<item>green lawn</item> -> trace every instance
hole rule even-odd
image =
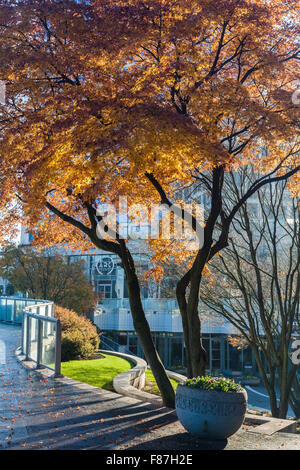
[[[145,391],[149,393],[152,393],[156,395],[161,395],[152,372],[152,371],[148,369],[146,372],[146,380],[144,390]],[[172,379],[170,379],[172,385],[175,391],[176,391],[177,386],[178,384],[178,382]]]
[[[104,355],[105,359],[80,360],[64,362],[61,363],[61,373],[66,376],[75,380],[108,390],[113,391],[113,378],[117,375],[130,369],[132,366],[129,361],[118,357],[108,355]],[[155,379],[150,369],[146,370],[146,381],[144,390],[155,395],[160,395]],[[170,379],[172,385],[175,391],[178,384],[175,380]]]
[[[112,381],[115,376],[132,368],[132,366],[129,361],[123,359],[118,357],[108,355],[104,355],[104,359],[81,360],[64,362],[61,363],[61,373],[66,376],[75,380],[108,390],[113,391]]]

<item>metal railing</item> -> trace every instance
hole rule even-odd
[[[23,312],[24,308],[30,306],[43,305],[53,305],[49,301],[45,300],[20,297],[0,296],[0,321],[8,323],[22,324],[23,316]],[[48,306],[49,310],[52,308]],[[52,317],[53,315],[48,314]]]
[[[60,320],[54,317],[54,304],[49,303],[38,304],[25,307],[23,311],[22,334],[22,353],[25,357],[25,360],[30,360],[36,362],[36,368],[41,368],[45,367],[54,371],[54,376],[60,376],[61,372],[61,325]]]
[[[100,345],[101,349],[109,351],[122,352],[120,353],[128,354],[134,356],[139,357],[127,348],[124,346],[101,334],[100,339]]]

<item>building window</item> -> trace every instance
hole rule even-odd
[[[111,299],[112,297],[112,285],[111,283],[107,284],[103,283],[97,283],[97,294],[99,294],[101,300],[102,299]]]
[[[120,333],[118,336],[118,343],[123,346],[127,346],[127,334],[125,333]]]
[[[138,341],[137,337],[132,335],[133,336],[129,336],[128,341],[128,347],[131,353],[135,355],[137,355],[137,351]]]
[[[220,369],[221,367],[221,343],[219,339],[215,339],[214,337],[211,342],[211,367],[212,370]]]

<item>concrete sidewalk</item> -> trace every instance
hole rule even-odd
[[[14,352],[20,342],[21,328],[0,323],[0,449],[56,449],[65,450],[69,449],[112,450],[151,450],[164,451],[173,450],[268,449],[300,449],[300,436],[280,433],[270,436],[262,436],[250,433],[243,429],[227,441],[212,442],[198,439],[188,434],[178,422],[176,414],[173,410],[162,408],[87,385],[81,384],[66,378],[61,379],[43,378],[35,372],[30,372],[17,362]]]

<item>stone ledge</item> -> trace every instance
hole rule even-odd
[[[113,387],[116,392],[122,395],[137,399],[143,401],[149,402],[158,406],[164,406],[160,397],[156,397],[152,394],[141,391],[145,384],[145,373],[147,369],[147,363],[142,359],[138,357],[118,352],[112,351],[103,350],[99,350],[100,353],[114,356],[122,358],[128,360],[134,367],[131,369],[116,376],[113,380]]]
[[[145,384],[145,373],[148,367],[146,361],[138,357],[114,351],[99,350],[100,353],[120,357],[125,359],[132,363],[134,367],[128,371],[120,374],[113,379],[113,386],[115,391],[120,394],[143,401],[151,403],[160,407],[164,406],[161,398],[150,393],[143,391]],[[169,377],[181,383],[185,381],[186,377],[171,371],[166,371]]]
[[[176,373],[172,371],[166,370],[168,371],[166,371],[169,378],[173,379],[178,382],[180,383],[184,383],[187,379],[187,377],[181,374]]]
[[[116,392],[123,395],[143,401],[151,403],[158,406],[163,407],[163,402],[161,398],[150,393],[143,391],[145,384],[145,373],[148,367],[146,361],[138,357],[122,353],[112,351],[100,350],[99,352],[123,358],[134,364],[134,367],[128,371],[120,374],[113,379],[113,386]],[[169,377],[179,382],[185,382],[186,377],[171,371],[166,371]]]
[[[252,424],[257,425],[254,427],[249,427],[247,431],[248,432],[271,436],[273,434],[277,432],[286,433],[296,433],[297,424],[296,421],[285,419],[281,419],[265,416],[260,416],[247,413],[244,419]]]

